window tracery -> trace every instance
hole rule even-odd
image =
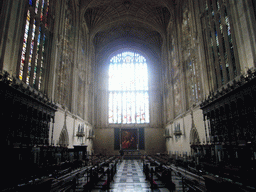
[[[142,56],[136,53],[132,52],[124,52],[115,56],[110,60],[109,73],[109,123],[121,124],[149,123],[149,104],[148,81],[148,75],[146,59]]]
[[[185,3],[182,8],[183,12],[182,23],[182,53],[186,77],[186,87],[187,93],[186,91],[187,101],[188,103],[187,108],[193,104],[193,103],[197,103],[201,98],[201,87],[200,70],[197,59],[197,49],[198,49],[195,43],[195,36],[193,32],[193,25],[191,13],[188,3]]]
[[[170,75],[172,79],[173,84],[174,96],[174,109],[175,115],[177,115],[181,113],[182,109],[182,105],[181,90],[180,71],[181,73],[180,66],[180,65],[178,61],[177,51],[177,47],[176,46],[174,32],[173,33],[170,38],[171,44],[170,51],[171,71]],[[171,117],[169,113],[168,117],[168,119],[169,121]],[[168,103],[169,107],[171,107],[170,102],[171,104],[170,100]],[[168,115],[168,111],[171,111],[171,109],[168,109],[167,113]],[[169,96],[169,101],[171,98],[171,96]]]
[[[86,61],[86,35],[82,32],[81,31],[80,42],[80,51],[79,58],[80,58],[77,71],[78,75],[77,90],[78,94],[77,95],[77,100],[76,104],[77,108],[77,115],[83,118],[84,116],[85,111],[84,110],[86,106],[85,105],[85,100],[86,82],[86,77],[88,72],[86,69],[87,64]]]
[[[59,49],[60,54],[57,68],[57,72],[56,93],[56,97],[55,97],[57,102],[70,110],[71,110],[71,82],[72,72],[71,74],[74,58],[74,33],[75,35],[73,17],[74,13],[72,8],[71,1],[66,1],[65,19],[64,20],[63,39],[61,39],[60,46],[60,51]]]
[[[17,68],[18,74],[19,79],[33,87],[39,90],[42,88],[43,74],[44,69],[46,65],[46,55],[45,50],[46,42],[49,37],[49,28],[48,30],[49,22],[49,10],[50,0],[29,0],[28,2],[26,18],[24,32],[23,41],[21,51],[21,56],[19,64]]]
[[[203,33],[204,37],[204,43],[208,52],[207,61],[208,69],[213,69],[212,71],[208,71],[209,74],[212,73],[211,76],[216,78],[212,78],[216,86],[213,87],[214,90],[222,86],[234,78],[238,74],[237,62],[235,58],[234,43],[232,28],[228,11],[227,5],[224,1],[220,0],[200,0],[200,11],[202,16],[201,18],[202,26],[204,29],[205,33]]]

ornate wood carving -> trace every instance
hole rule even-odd
[[[246,74],[240,76],[217,91],[210,94],[206,100],[201,105],[204,117],[207,143],[212,147],[212,160],[217,163],[224,162],[232,165],[236,161],[240,160],[239,166],[249,165],[252,160],[255,160],[256,144],[256,133],[255,128],[256,124],[255,120],[256,114],[256,104],[255,100],[256,96],[256,69],[248,70]]]
[[[55,113],[57,109],[56,105],[53,103],[44,95],[18,79],[9,75],[7,72],[0,72],[0,99],[3,106],[0,111],[0,116],[2,120],[2,124],[5,128],[2,133],[5,140],[5,146],[17,148],[26,147],[37,145],[49,145],[49,132],[51,119],[54,119]]]

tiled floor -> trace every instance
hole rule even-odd
[[[123,160],[121,164],[118,165],[118,169],[113,182],[111,182],[110,188],[111,189],[107,191],[114,192],[149,192],[153,191],[158,192],[169,192],[169,190],[165,188],[154,189],[150,190],[150,183],[147,181],[143,172],[143,168],[142,163],[140,160]],[[103,191],[98,189],[96,189],[92,191]]]
[[[145,176],[143,172],[143,165],[141,161],[139,160],[123,160],[122,162],[118,164],[117,168],[117,172],[114,177],[114,181],[111,182],[109,190],[102,190],[102,181],[97,184],[94,189],[90,190],[93,192],[107,192],[105,191],[114,192],[169,192],[169,190],[162,185],[161,186],[161,182],[154,177],[154,180],[159,184],[160,182],[159,188],[157,189],[152,189],[151,190],[149,181],[147,181]],[[175,192],[181,192],[188,191],[188,189],[183,189],[182,186],[182,182],[180,177],[173,172],[172,173],[172,180],[174,183],[176,187]],[[87,179],[86,175],[79,177],[77,182],[76,189],[71,192],[81,192],[85,191],[84,184],[85,184]]]

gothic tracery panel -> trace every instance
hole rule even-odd
[[[148,75],[146,59],[142,56],[136,53],[130,52],[124,52],[115,56],[110,60],[109,73],[109,123],[123,124],[140,123],[149,123],[149,104],[148,81]]]
[[[182,51],[183,61],[185,69],[186,81],[186,93],[188,104],[187,108],[193,104],[193,103],[197,103],[201,98],[201,90],[200,69],[198,65],[197,56],[198,48],[194,42],[195,36],[192,30],[193,28],[193,24],[191,12],[188,2],[183,5],[182,9],[183,13],[182,22]]]
[[[60,55],[57,68],[57,81],[56,100],[62,105],[66,107],[70,110],[71,108],[71,86],[72,70],[74,59],[74,37],[75,31],[73,18],[74,12],[72,8],[71,1],[66,1],[66,6],[64,22],[64,34],[63,38],[60,43],[61,45],[59,50],[60,54]]]
[[[20,63],[17,68],[19,75],[19,79],[33,87],[39,90],[41,89],[43,79],[43,72],[45,69],[46,62],[46,58],[45,47],[47,39],[49,39],[49,28],[48,30],[49,22],[49,10],[50,0],[29,0],[28,2],[26,18],[24,32],[23,41],[21,50],[21,54]]]
[[[180,64],[178,63],[177,50],[178,50],[175,43],[175,37],[173,34],[171,39],[170,39],[172,43],[171,44],[170,54],[171,56],[170,58],[172,62],[172,71],[171,75],[173,80],[174,100],[174,107],[175,115],[177,115],[181,113],[182,109],[182,102],[181,93],[181,89],[180,72],[181,74]]]
[[[237,76],[239,72],[239,66],[235,57],[234,41],[232,27],[231,18],[228,11],[228,2],[217,0],[210,0],[206,1],[204,0],[200,0],[200,11],[202,15],[201,22],[204,29],[204,43],[205,47],[208,52],[207,61],[208,72],[212,77],[213,85],[210,90],[213,91],[222,86]]]
[[[86,34],[81,31],[80,30],[81,34],[79,42],[81,44],[79,45],[80,49],[79,56],[79,62],[77,68],[78,77],[77,82],[77,98],[76,102],[77,110],[77,115],[83,118],[84,118],[85,108],[86,108],[85,103],[86,99],[86,95],[85,91],[89,91],[87,90],[86,89],[86,77],[88,74],[88,70],[87,72],[86,68],[88,64],[86,58]]]
[[[81,117],[83,117],[84,101],[84,89],[85,87],[83,79],[80,77],[78,77],[78,84],[77,99],[77,114]]]

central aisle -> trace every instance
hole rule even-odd
[[[118,169],[116,175],[114,176],[114,180],[110,185],[110,190],[107,191],[116,192],[141,192],[139,191],[145,192],[149,192],[153,191],[158,192],[168,192],[169,190],[164,188],[158,189],[153,189],[155,190],[150,189],[150,183],[147,181],[145,176],[143,172],[143,166],[141,161],[139,160],[124,160],[118,165]]]
[[[120,166],[119,167],[117,172],[114,178],[114,182],[112,182],[110,188],[114,191],[122,191],[120,190],[129,191],[149,191],[150,187],[149,183],[144,176],[142,164],[139,160],[123,160]]]

